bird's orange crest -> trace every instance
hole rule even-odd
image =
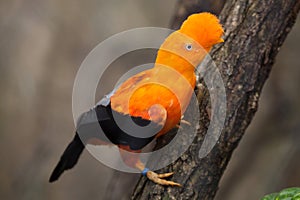
[[[218,18],[214,15],[210,13],[204,12],[205,13],[200,13],[194,14],[189,16],[185,22],[184,22],[179,30],[179,32],[184,34],[196,40],[205,50],[209,51],[213,45],[225,41],[221,38],[224,32],[223,28],[219,22]]]

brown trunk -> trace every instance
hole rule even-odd
[[[175,162],[162,171],[174,171],[175,174],[172,179],[182,184],[182,188],[174,187],[163,187],[152,183],[145,178],[141,178],[136,187],[131,199],[213,199],[217,191],[220,179],[226,167],[234,149],[235,149],[252,119],[257,109],[258,101],[263,85],[268,77],[278,51],[283,42],[293,25],[299,11],[300,4],[300,0],[263,0],[259,1],[253,0],[246,0],[242,1],[234,0],[226,3],[220,17],[222,23],[226,31],[224,38],[225,42],[211,52],[212,57],[221,73],[226,90],[227,100],[227,105],[225,125],[218,142],[210,153],[204,158],[200,159],[198,155],[207,127],[205,126],[209,121],[208,117],[202,117],[200,123],[201,127],[193,143],[185,154]],[[204,95],[200,108],[203,112],[207,110],[207,101],[208,95]],[[172,24],[177,24],[176,19]],[[180,9],[176,12],[183,12]]]

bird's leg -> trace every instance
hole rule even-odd
[[[138,150],[134,151],[130,149],[129,146],[119,145],[119,148],[120,154],[125,164],[128,166],[139,169],[141,171],[142,175],[146,176],[147,178],[156,183],[161,185],[178,186],[182,186],[176,182],[164,180],[163,178],[166,178],[174,174],[173,173],[173,172],[170,173],[158,174],[152,171],[151,171],[147,168],[145,166],[141,161],[138,154],[131,154],[134,152],[134,153],[138,153],[142,151],[140,150]]]
[[[156,183],[162,185],[177,186],[181,186],[180,184],[172,181],[170,181],[163,179],[173,175],[173,172],[170,173],[158,174],[152,171],[145,167],[145,166],[141,161],[138,154],[133,154],[129,152],[133,152],[138,153],[142,151],[140,150],[136,151],[130,150],[129,146],[119,145],[119,148],[121,156],[123,160],[128,166],[136,168],[140,170],[144,176],[147,176],[147,178]],[[167,118],[167,113],[166,109],[162,106],[158,104],[155,104],[150,107],[148,111],[151,121],[162,126],[164,126]]]
[[[135,163],[137,163],[139,160],[139,154],[137,153],[141,153],[141,150],[131,150],[129,146],[127,145],[118,145],[120,154],[123,161],[127,166],[134,168],[136,168]]]
[[[166,173],[160,174],[154,173],[156,172],[151,171],[147,168],[145,166],[139,159],[135,165],[136,167],[137,168],[142,171],[142,174],[155,183],[162,185],[175,186],[181,186],[180,184],[172,181],[169,181],[162,178],[166,178],[174,174],[173,172]]]

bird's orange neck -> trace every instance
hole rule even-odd
[[[193,64],[188,61],[180,56],[173,53],[168,52],[160,49],[158,52],[155,64],[155,67],[166,66],[174,69],[177,71],[187,79],[192,86],[193,88],[195,84],[195,78],[194,80],[195,74],[195,67],[197,66],[193,66]]]

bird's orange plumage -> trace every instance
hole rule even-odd
[[[198,13],[190,16],[183,24],[180,29],[169,35],[159,49],[155,63],[153,68],[137,74],[130,78],[122,84],[110,98],[107,97],[103,98],[106,103],[100,102],[92,109],[82,114],[77,124],[76,133],[75,137],[67,147],[51,175],[49,181],[51,182],[56,181],[65,170],[70,169],[77,163],[79,157],[85,146],[79,137],[80,133],[88,141],[92,140],[95,145],[100,140],[98,131],[93,131],[95,126],[101,126],[105,135],[109,137],[112,143],[118,145],[121,156],[126,164],[142,171],[151,180],[159,184],[166,185],[180,186],[180,184],[162,179],[172,175],[172,173],[160,174],[148,170],[140,160],[138,154],[131,155],[129,152],[138,152],[154,138],[139,138],[130,136],[119,128],[112,117],[112,111],[122,117],[138,119],[143,122],[150,120],[164,127],[155,135],[157,137],[166,133],[179,122],[190,101],[196,82],[194,70],[214,44],[222,42],[222,38],[223,30],[217,18],[213,15],[209,13]],[[91,120],[97,115],[95,121]]]
[[[111,98],[111,103],[112,109],[121,113],[128,114],[132,116],[137,116],[160,123],[163,117],[157,116],[150,116],[149,113],[151,106],[159,104],[166,111],[167,117],[163,122],[165,127],[159,132],[157,136],[164,134],[176,125],[179,121],[182,115],[189,103],[195,84],[195,68],[201,61],[214,44],[222,42],[222,38],[223,30],[216,17],[209,13],[201,13],[192,15],[185,21],[180,29],[172,33],[164,42],[159,49],[154,67],[151,69],[140,73],[130,78],[122,84]],[[192,45],[192,50],[186,50],[186,45]],[[164,112],[158,112],[158,114]]]

